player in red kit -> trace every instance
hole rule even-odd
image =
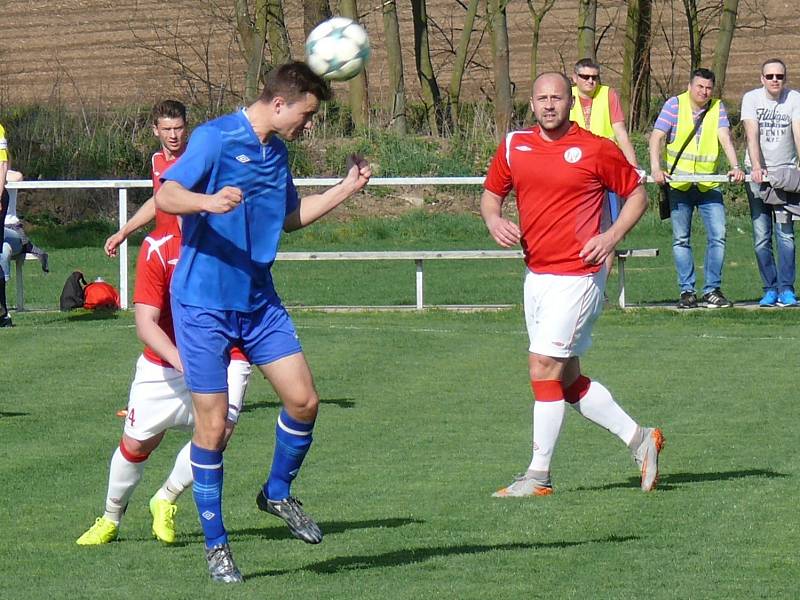
[[[630,448],[641,471],[641,489],[647,492],[655,488],[658,478],[658,456],[664,440],[660,429],[639,426],[616,402],[605,386],[581,374],[580,358],[590,346],[592,328],[601,311],[607,272],[604,261],[647,209],[647,198],[638,173],[612,141],[592,134],[569,120],[569,113],[574,101],[569,81],[561,73],[543,73],[534,82],[531,104],[538,125],[530,129],[509,133],[498,148],[488,171],[481,200],[481,214],[491,235],[500,246],[511,247],[521,242],[527,267],[524,285],[524,309],[529,338],[529,371],[535,400],[533,410],[533,458],[526,472],[495,493],[495,497],[544,496],[552,493],[550,465],[568,403],[585,417],[616,435]],[[626,200],[617,220],[603,233],[599,232],[605,190],[610,190]],[[502,217],[502,201],[513,189],[515,193],[520,225]]]

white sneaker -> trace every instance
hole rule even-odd
[[[665,442],[665,439],[660,429],[656,428],[642,428],[643,440],[633,454],[636,462],[639,466],[641,471],[641,489],[646,492],[651,491],[656,488],[659,476],[658,465],[658,460],[659,454]]]
[[[491,497],[521,497],[544,496],[549,495],[553,493],[552,485],[549,476],[544,481],[531,475],[529,470],[528,472],[515,476],[512,484],[493,493]]]

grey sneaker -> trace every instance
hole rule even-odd
[[[691,291],[685,291],[681,292],[679,300],[677,304],[677,309],[693,309],[698,307],[697,299],[695,293]]]
[[[725,297],[720,289],[717,288],[703,295],[702,299],[706,304],[706,308],[715,308],[732,307],[733,303]]]
[[[516,475],[513,482],[508,486],[493,493],[491,497],[498,497],[502,498],[509,497],[522,497],[545,496],[553,493],[552,485],[549,476],[543,479],[533,476],[530,471]]]
[[[227,583],[242,583],[244,579],[234,562],[231,551],[228,544],[224,543],[212,547],[206,550],[206,557],[208,564],[208,569],[212,580]]]
[[[309,544],[317,544],[322,541],[323,535],[317,524],[303,511],[301,502],[292,496],[279,500],[271,500],[266,498],[262,488],[257,496],[256,502],[259,509],[283,519],[293,536]]]
[[[634,451],[633,456],[641,471],[641,489],[646,492],[651,491],[656,488],[659,476],[658,465],[658,460],[659,454],[665,442],[665,439],[660,429],[656,428],[642,428],[643,439],[638,448]]]

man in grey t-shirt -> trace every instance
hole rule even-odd
[[[795,274],[795,245],[792,219],[778,219],[785,222],[774,222],[774,212],[771,207],[763,202],[763,180],[774,167],[797,166],[800,143],[800,92],[786,88],[787,68],[781,59],[774,58],[764,62],[761,69],[761,87],[747,92],[742,99],[741,118],[744,125],[747,141],[746,166],[751,172],[751,183],[746,187],[749,201],[756,258],[763,285],[764,294],[759,303],[762,307],[781,306],[793,306],[798,303],[794,288]],[[773,228],[776,236],[778,261],[776,265],[772,247]]]

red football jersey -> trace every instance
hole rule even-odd
[[[595,135],[573,124],[567,133],[557,141],[546,141],[540,136],[538,127],[509,133],[499,146],[487,173],[484,188],[504,198],[511,190],[515,191],[526,264],[534,273],[581,275],[599,271],[602,265],[587,265],[579,255],[586,242],[600,232],[601,211],[605,188],[624,198],[630,195],[639,184],[639,175],[612,141]]]
[[[153,196],[158,191],[162,183],[160,178],[180,157],[174,156],[170,159],[167,158],[162,150],[152,154],[151,165],[151,175],[153,186]],[[173,224],[177,225],[177,216],[163,211],[157,208],[156,210],[155,225],[156,230],[168,228],[173,226]]]
[[[172,276],[179,257],[181,245],[181,233],[176,222],[174,227],[153,230],[143,241],[136,264],[136,276],[133,301],[155,307],[160,310],[158,325],[167,334],[171,341],[175,343],[174,329],[172,320],[169,289]],[[146,359],[155,364],[173,367],[146,345],[143,353]],[[231,351],[231,360],[248,360],[239,348],[234,347]]]

